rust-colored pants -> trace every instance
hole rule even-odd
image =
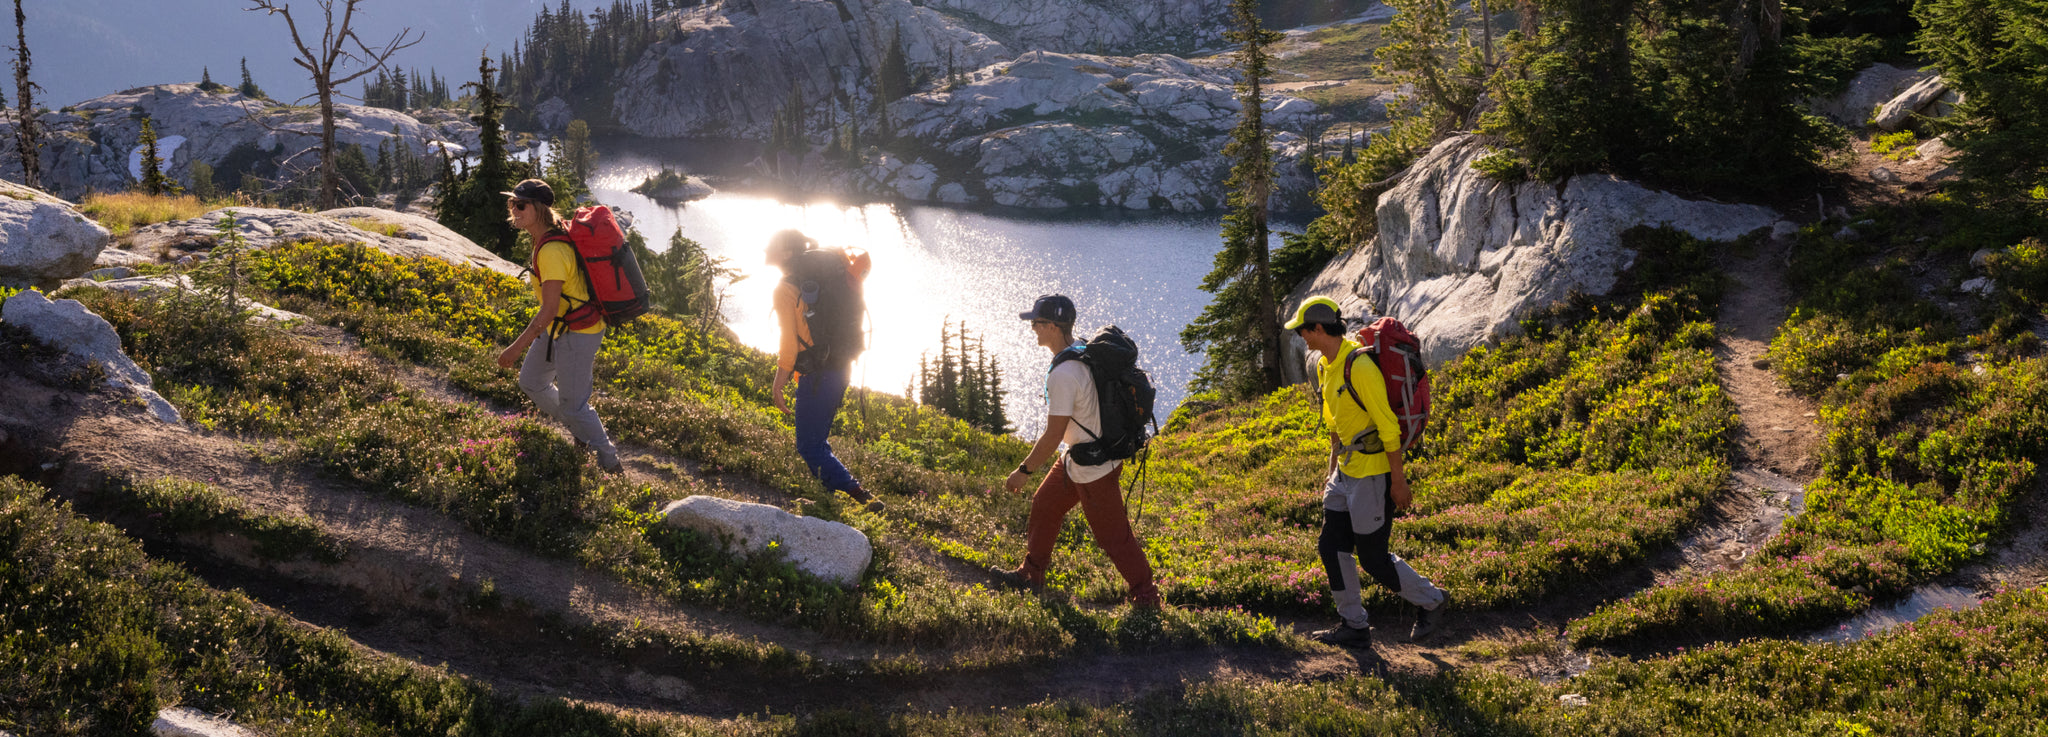
[[[1159,606],[1160,595],[1153,581],[1152,570],[1130,525],[1122,499],[1120,486],[1121,466],[1093,482],[1082,484],[1073,483],[1067,473],[1067,459],[1062,458],[1048,473],[1034,494],[1027,530],[1027,556],[1020,571],[1034,583],[1042,583],[1061,527],[1068,513],[1078,503],[1098,545],[1108,556],[1128,585],[1132,602],[1140,606]]]

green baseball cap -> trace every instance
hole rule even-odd
[[[1285,330],[1295,330],[1309,323],[1342,325],[1341,310],[1335,301],[1327,297],[1318,296],[1307,300],[1297,308],[1292,319],[1283,326]]]

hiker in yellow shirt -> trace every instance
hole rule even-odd
[[[1310,349],[1320,354],[1318,375],[1323,421],[1328,428],[1331,447],[1324,493],[1324,521],[1317,545],[1342,622],[1314,635],[1324,642],[1352,647],[1370,645],[1367,611],[1362,607],[1360,569],[1404,599],[1422,608],[1409,638],[1416,641],[1438,629],[1450,596],[1388,550],[1392,517],[1411,502],[1402,456],[1400,427],[1389,402],[1383,374],[1372,360],[1353,361],[1347,388],[1344,358],[1361,347],[1347,337],[1338,304],[1325,296],[1307,300],[1284,327],[1302,337]]]
[[[550,186],[540,179],[522,180],[508,195],[508,222],[531,235],[536,251],[529,266],[540,305],[528,326],[498,357],[497,363],[504,368],[520,365],[519,386],[542,413],[562,423],[581,446],[596,450],[599,466],[608,473],[623,471],[616,449],[589,400],[594,390],[594,361],[602,343],[606,324],[590,302],[591,295],[578,255],[568,237],[567,225],[551,207],[555,199]]]

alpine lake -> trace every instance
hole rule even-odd
[[[770,298],[783,273],[764,263],[765,248],[773,232],[797,228],[824,246],[865,249],[875,265],[865,284],[870,347],[853,369],[852,384],[898,395],[915,385],[921,357],[936,361],[945,324],[963,324],[1000,369],[1008,418],[1019,434],[1032,437],[1043,427],[1043,376],[1050,358],[1019,317],[1041,295],[1057,293],[1072,297],[1078,309],[1077,337],[1085,338],[1103,325],[1118,325],[1140,345],[1140,362],[1158,389],[1155,410],[1162,421],[1182,402],[1204,357],[1183,350],[1178,334],[1211,300],[1199,286],[1221,245],[1222,213],[1179,214],[1100,209],[1057,211],[886,204],[848,204],[817,198],[798,201],[763,193],[723,191],[689,202],[657,201],[630,190],[665,168],[692,175],[737,171],[735,147],[603,138],[596,142],[600,160],[589,182],[594,199],[622,211],[655,251],[665,250],[678,230],[742,276],[724,290],[723,317],[744,343],[772,353],[780,340]],[[1272,248],[1281,246],[1278,231],[1300,231],[1303,219],[1275,217]]]

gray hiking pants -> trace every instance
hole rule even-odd
[[[1393,508],[1388,473],[1358,479],[1337,471],[1328,479],[1325,491],[1325,517],[1318,546],[1340,617],[1352,628],[1365,628],[1368,617],[1361,600],[1361,568],[1380,584],[1423,609],[1433,610],[1443,602],[1443,592],[1388,549]]]
[[[594,381],[594,360],[602,344],[603,335],[568,332],[554,338],[543,335],[530,346],[524,357],[519,376],[519,386],[543,414],[563,424],[575,438],[590,446],[603,457],[615,455],[616,451],[599,417],[590,403]],[[552,344],[552,362],[548,357]]]

